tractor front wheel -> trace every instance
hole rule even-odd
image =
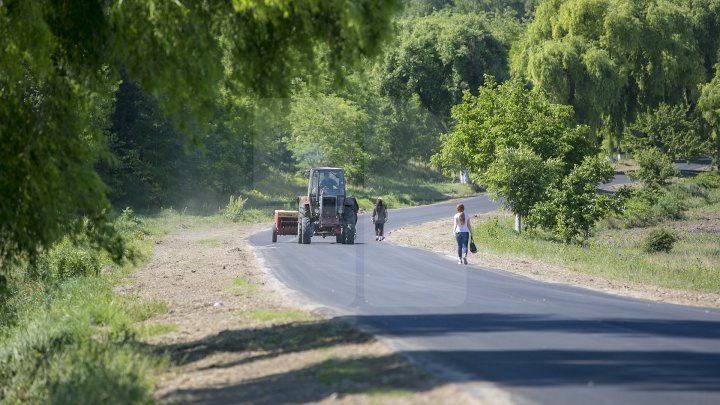
[[[272,233],[272,241],[273,243],[277,242],[277,228],[276,224],[273,224]]]

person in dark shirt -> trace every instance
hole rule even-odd
[[[375,225],[376,241],[382,241],[384,238],[384,225],[388,220],[388,210],[381,197],[378,197],[377,201],[374,207],[372,217],[372,221]]]

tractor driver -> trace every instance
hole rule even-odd
[[[332,179],[329,172],[324,172],[322,178],[320,182],[320,189],[327,193],[331,192],[335,192],[338,188],[338,184],[336,180]]]

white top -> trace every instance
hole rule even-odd
[[[470,231],[468,227],[470,217],[467,213],[457,213],[454,217],[454,226],[453,231],[454,233],[463,232],[467,232],[469,233]],[[464,214],[465,218],[465,222],[464,224],[460,224],[460,215],[462,215]]]

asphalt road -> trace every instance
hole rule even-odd
[[[313,237],[312,245],[298,245],[294,236],[279,237],[279,242],[272,245],[270,231],[255,234],[250,240],[279,280],[309,301],[328,308],[338,315],[350,317],[412,359],[480,396],[487,392],[481,389],[481,383],[491,383],[508,393],[514,403],[570,404],[720,404],[720,310],[653,303],[614,296],[574,287],[538,282],[497,270],[482,268],[482,262],[464,266],[437,254],[374,241],[373,228],[367,216],[361,216],[358,222],[358,244],[338,245],[330,238]],[[447,233],[451,237],[451,219],[455,201],[436,205],[391,211],[386,230],[445,218],[449,221]],[[488,212],[497,207],[484,196],[463,200],[469,214]]]

